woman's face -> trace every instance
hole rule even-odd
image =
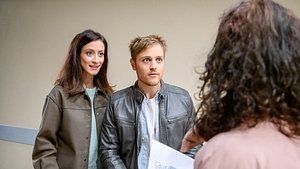
[[[83,47],[80,54],[80,62],[83,69],[83,78],[91,78],[99,72],[102,65],[104,61],[104,57],[105,49],[104,43],[100,40],[96,40],[89,43],[84,46]]]

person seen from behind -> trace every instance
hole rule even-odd
[[[216,40],[214,46],[209,54],[205,65],[205,69],[200,78],[204,83],[200,91],[201,104],[195,116],[194,133],[208,142],[198,151],[195,160],[195,169],[201,169],[205,168],[214,169],[295,169],[300,169],[300,40],[300,20],[288,9],[271,0],[244,0],[224,14],[220,23]]]

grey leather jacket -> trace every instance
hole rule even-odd
[[[110,98],[103,121],[99,154],[104,169],[137,169],[137,161],[139,149],[138,141],[139,135],[138,126],[139,114],[144,97],[138,88],[136,81],[135,85],[119,91],[115,92]],[[158,94],[159,106],[159,127],[160,125],[159,138],[160,142],[173,148],[179,151],[182,140],[186,132],[190,129],[192,122],[192,115],[194,112],[194,108],[192,100],[188,92],[181,88],[161,82],[161,87]]]

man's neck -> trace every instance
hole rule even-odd
[[[138,86],[141,91],[145,96],[147,99],[151,99],[155,97],[156,93],[159,91],[160,87],[160,82],[158,85],[154,86],[150,86],[142,83],[138,83]]]

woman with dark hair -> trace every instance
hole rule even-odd
[[[100,131],[108,97],[113,91],[107,79],[108,55],[108,47],[106,39],[100,34],[91,30],[85,30],[74,37],[70,45],[68,53],[64,64],[59,74],[54,87],[47,96],[43,109],[43,113],[41,124],[35,142],[32,156],[34,169],[39,169],[56,168],[63,169],[92,169],[101,168],[98,158],[98,144]]]
[[[209,55],[205,64],[205,69],[200,78],[204,83],[200,91],[201,104],[197,112],[194,127],[194,133],[203,138],[207,141],[197,154],[195,160],[195,169],[244,169],[300,169],[300,163],[300,37],[300,20],[293,15],[291,11],[270,0],[244,0],[222,17],[215,44]]]

